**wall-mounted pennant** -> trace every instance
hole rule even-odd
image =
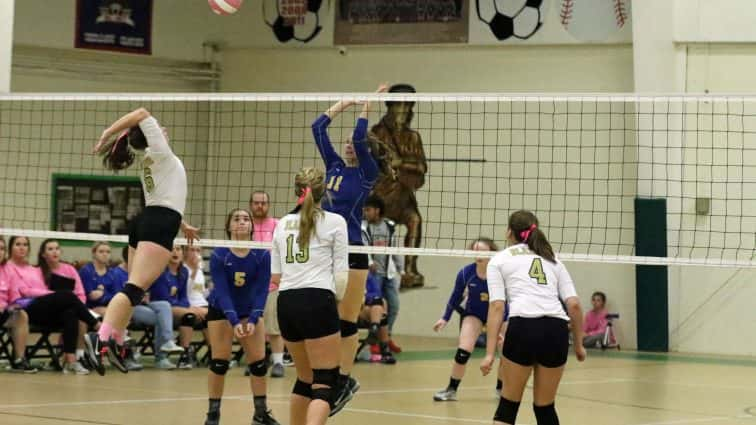
[[[153,0],[77,0],[77,10],[75,48],[97,49],[142,54],[151,54],[151,41]]]

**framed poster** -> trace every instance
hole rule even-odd
[[[51,230],[70,232],[95,233],[117,235],[128,234],[128,224],[144,207],[144,197],[140,180],[136,177],[118,176],[103,176],[52,174],[52,185]]]
[[[336,15],[334,43],[338,45],[363,44],[408,44],[431,43],[466,43],[468,39],[468,0],[339,0]]]
[[[153,0],[77,0],[75,47],[80,48],[106,50],[151,55],[152,18]]]

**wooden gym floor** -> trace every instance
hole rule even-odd
[[[558,395],[557,406],[562,424],[633,425],[707,424],[714,425],[756,424],[756,358],[744,358],[646,354],[630,352],[590,352],[587,362],[579,364],[571,357]],[[33,376],[0,372],[0,425],[114,424],[186,425],[203,423],[206,406],[206,370],[178,371],[146,370],[123,375],[112,370],[105,376],[66,376],[56,372],[41,372]],[[490,424],[495,408],[494,377],[482,378],[478,370],[480,351],[471,361],[459,392],[459,402],[432,402],[432,394],[446,385],[454,347],[453,340],[400,338],[405,350],[394,366],[360,363],[354,372],[363,387],[350,405],[329,423],[371,425]],[[251,420],[251,397],[241,368],[234,368],[227,376],[222,412],[222,424],[249,424]],[[294,368],[287,368],[287,378],[269,380],[269,405],[282,425],[288,423],[288,395],[293,384]],[[517,423],[535,425],[528,388]]]

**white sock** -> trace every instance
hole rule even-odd
[[[76,349],[75,354],[76,354],[76,358],[77,360],[82,358],[84,355],[84,349]]]
[[[271,356],[274,365],[275,364],[283,364],[283,353],[272,353]]]

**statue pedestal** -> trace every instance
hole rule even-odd
[[[401,278],[401,288],[416,288],[424,286],[424,276],[420,274],[410,273],[404,273]]]

